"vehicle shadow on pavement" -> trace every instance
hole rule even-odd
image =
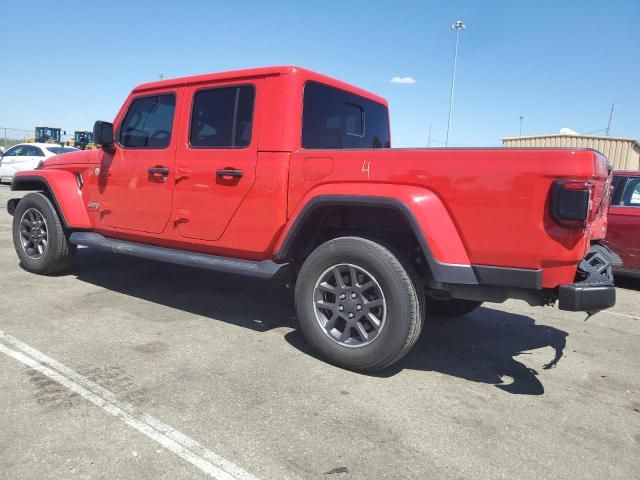
[[[292,291],[275,281],[266,281],[196,269],[106,253],[88,249],[79,249],[72,274],[80,280],[105,289],[193,314],[229,323],[256,331],[266,331],[280,327],[295,328],[283,336],[290,345],[313,357],[318,357],[302,336],[297,324]],[[394,366],[371,375],[379,377],[390,377],[406,369],[438,372],[474,382],[492,384],[506,392],[514,394],[539,395],[545,393],[537,369],[530,368],[514,358],[536,349],[551,347],[550,358],[539,366],[539,370],[553,368],[562,357],[568,333],[545,325],[537,325],[531,317],[482,307],[467,316],[451,320],[433,318],[425,324],[422,335],[411,352]]]
[[[425,324],[422,335],[410,353],[403,359],[389,368],[372,374],[379,377],[390,377],[406,369],[437,372],[475,382],[493,385],[507,393],[527,395],[543,395],[544,389],[540,376],[541,371],[554,368],[562,357],[566,342],[567,332],[544,325],[537,325],[531,317],[483,307],[466,316],[449,320],[433,318]],[[528,367],[515,358],[528,352],[545,347],[551,347],[550,357],[536,369]],[[313,356],[300,332],[296,330],[286,335],[287,342]]]
[[[403,368],[435,371],[480,383],[491,384],[510,394],[539,395],[544,394],[544,388],[540,378],[541,371],[554,368],[562,358],[566,344],[567,332],[556,328],[538,324],[530,317],[485,307],[481,307],[467,316],[449,320],[435,319],[425,326],[424,332],[413,350],[398,367]],[[533,368],[524,364],[515,358],[528,352],[550,346],[549,357]]]
[[[72,273],[79,280],[105,289],[193,314],[237,325],[256,331],[267,331],[273,328],[286,326],[295,327],[296,321],[292,291],[285,288],[281,283],[254,279],[230,274],[225,274],[85,249],[78,249]]]

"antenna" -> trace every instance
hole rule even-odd
[[[610,132],[610,129],[612,121],[612,116],[613,118],[615,104],[612,104],[609,118],[608,125],[606,129],[606,136],[609,136]]]

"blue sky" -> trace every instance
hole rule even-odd
[[[7,1],[1,9],[0,48],[4,60],[0,77],[0,126],[31,129],[36,123],[60,126],[68,130],[91,129],[95,119],[111,120],[132,86],[158,78],[159,71],[170,77],[263,65],[294,64],[309,68],[357,85],[386,97],[390,103],[394,146],[426,146],[429,124],[435,141],[445,139],[454,42],[455,38],[449,24],[461,18],[469,29],[462,33],[451,144],[487,146],[500,144],[500,137],[518,135],[520,114],[525,115],[523,134],[557,133],[562,126],[586,133],[606,127],[611,103],[616,103],[611,135],[640,138],[640,0],[529,0],[371,1],[189,1],[27,2]],[[416,84],[390,84],[393,76],[411,76]]]

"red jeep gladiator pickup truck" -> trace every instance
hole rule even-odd
[[[8,209],[14,216],[13,239],[22,267],[33,273],[48,274],[67,268],[77,245],[104,249],[115,253],[261,278],[280,277],[295,285],[295,300],[301,328],[309,343],[329,361],[348,369],[373,371],[391,365],[410,351],[421,331],[425,315],[461,316],[487,301],[498,302],[517,297],[535,305],[559,303],[559,309],[592,312],[613,306],[616,298],[610,267],[617,257],[597,242],[604,236],[611,178],[608,160],[594,150],[579,149],[391,149],[388,108],[385,99],[342,82],[298,67],[271,67],[164,80],[135,87],[112,123],[97,121],[93,132],[100,149],[63,154],[45,160],[37,169],[16,174],[12,189],[35,191],[9,202]]]

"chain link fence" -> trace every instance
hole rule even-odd
[[[17,129],[8,127],[4,127],[0,126],[0,135],[2,136],[0,139],[0,145],[6,149],[18,143],[22,143],[31,138],[33,138],[35,133],[34,130]]]

